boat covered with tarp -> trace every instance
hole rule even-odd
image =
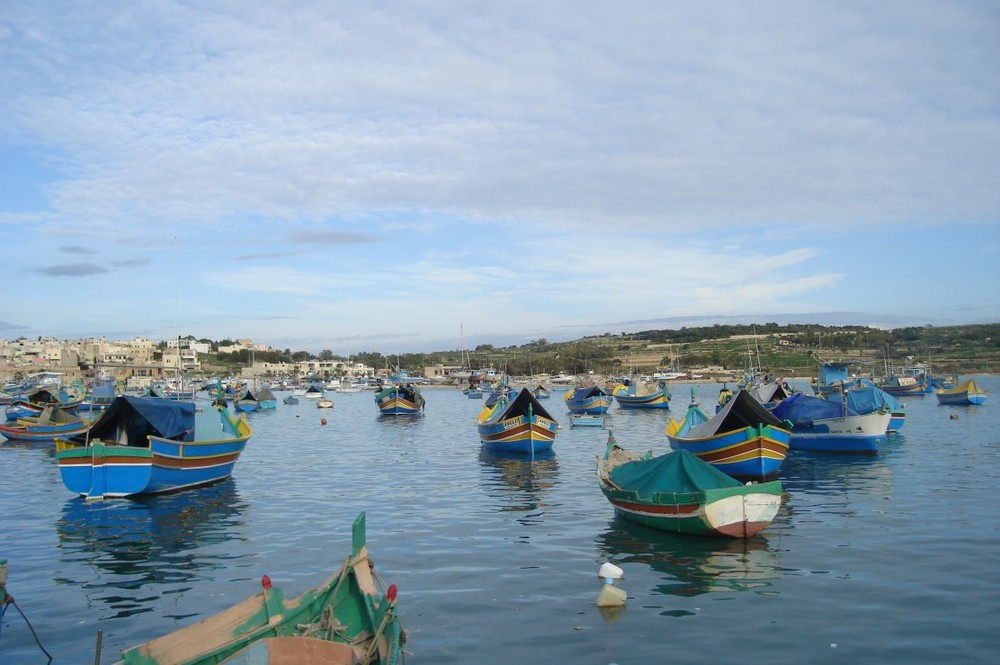
[[[791,449],[845,453],[875,453],[885,443],[887,428],[892,414],[886,409],[861,414],[847,407],[845,403],[839,404],[832,400],[796,393],[776,405],[772,411],[774,415],[792,424],[790,443]]]
[[[161,398],[120,396],[82,434],[56,439],[56,461],[64,484],[71,492],[92,498],[164,493],[214,483],[229,477],[253,430],[244,417],[233,417],[225,407]]]
[[[939,404],[946,405],[980,405],[984,403],[987,395],[987,391],[979,386],[975,381],[970,379],[952,388],[942,388],[935,391]]]
[[[624,518],[660,530],[698,535],[746,537],[759,532],[771,524],[781,505],[782,492],[779,480],[760,483],[742,483],[699,459],[696,455],[685,450],[677,450],[654,457],[651,452],[643,456],[624,450],[618,444],[610,431],[604,456],[597,456],[597,472],[600,488],[617,513]]]

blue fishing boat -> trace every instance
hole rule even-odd
[[[817,379],[811,384],[815,394],[824,397],[831,392],[838,392],[842,389],[849,389],[857,384],[857,379],[849,374],[851,363],[841,361],[819,362]]]
[[[559,427],[556,422],[528,388],[522,388],[512,399],[505,393],[491,403],[487,401],[477,419],[477,428],[483,448],[496,452],[511,452],[533,454],[551,449]]]
[[[252,432],[251,427],[243,417],[235,418],[225,408],[212,405],[203,408],[192,403],[166,399],[123,396],[117,398],[106,411],[81,434],[56,440],[56,460],[64,484],[71,492],[91,498],[118,497],[169,492],[213,483],[229,477]]]
[[[629,382],[625,384],[618,384],[611,392],[621,409],[650,409],[665,410],[669,409],[671,395],[666,382],[662,381],[657,383],[645,382]]]
[[[849,408],[845,401],[839,404],[832,400],[795,393],[773,407],[772,412],[775,416],[792,423],[790,442],[791,449],[837,453],[876,453],[886,441],[886,433],[891,416],[887,408],[861,415]]]
[[[237,411],[242,412],[253,412],[258,410],[259,406],[259,400],[254,390],[247,388],[234,400],[234,404]]]
[[[57,437],[73,435],[85,431],[89,425],[81,418],[53,405],[45,406],[40,416],[27,416],[12,422],[0,423],[0,435],[12,440],[43,442],[53,442]]]
[[[79,409],[83,401],[82,397],[76,397],[71,395],[64,390],[54,385],[47,385],[29,389],[25,392],[11,399],[5,410],[7,420],[15,420],[19,418],[40,416],[45,407],[50,405],[57,406],[64,411],[72,413]]]
[[[391,385],[378,392],[375,396],[375,402],[379,411],[380,415],[405,416],[415,416],[424,414],[425,400],[420,391],[415,385],[409,384],[401,385]]]
[[[974,380],[968,380],[952,388],[946,388],[939,389],[935,392],[939,404],[946,405],[980,405],[984,403],[987,395],[987,391],[979,387]]]
[[[579,387],[567,391],[564,397],[568,410],[572,413],[582,413],[594,415],[605,414],[611,405],[611,396],[601,388],[597,386]]]
[[[272,410],[277,408],[277,399],[273,392],[270,389],[265,387],[258,390],[256,395],[258,404],[258,410]]]
[[[788,453],[791,426],[781,421],[745,390],[741,388],[713,417],[699,425],[689,426],[671,420],[666,431],[671,447],[678,450],[687,450],[730,476],[744,480],[763,480],[776,477]]]
[[[80,409],[87,410],[104,409],[108,407],[119,394],[117,387],[113,379],[106,377],[95,377],[86,387]]]

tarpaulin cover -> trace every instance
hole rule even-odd
[[[679,450],[648,459],[637,460],[625,463],[611,470],[610,478],[614,484],[623,489],[645,494],[661,492],[692,493],[708,489],[738,487],[743,484],[699,459],[696,455],[685,450]]]
[[[842,417],[846,415],[859,415],[848,407],[846,414],[843,404],[839,402],[810,396],[800,393],[796,393],[777,404],[772,411],[774,415],[784,420],[788,420],[795,425],[810,424],[817,420]]]
[[[122,396],[116,398],[102,415],[92,425],[87,433],[73,437],[72,440],[79,441],[85,438],[119,440],[118,433],[123,427],[128,434],[127,439],[129,445],[147,445],[146,437],[150,435],[173,440],[188,441],[193,440],[195,425],[195,407],[193,403],[159,398]]]
[[[897,398],[863,379],[862,385],[848,389],[845,394],[848,408],[859,414],[866,414],[886,408],[894,412],[901,410],[902,406]],[[839,404],[842,399],[840,390],[823,396],[828,400]]]

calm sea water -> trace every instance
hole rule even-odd
[[[214,487],[146,500],[85,503],[70,496],[61,483],[50,445],[0,443],[0,557],[10,560],[8,587],[56,663],[94,663],[97,630],[103,630],[103,663],[112,663],[123,649],[214,613],[256,592],[265,572],[292,597],[324,579],[350,551],[350,524],[359,511],[367,511],[369,550],[383,579],[398,584],[400,615],[409,634],[408,663],[973,663],[996,662],[1000,600],[997,567],[1000,538],[1000,379],[977,376],[993,400],[980,407],[940,407],[933,396],[909,398],[906,426],[875,458],[792,453],[780,474],[788,497],[781,512],[762,537],[736,542],[663,534],[617,519],[596,485],[594,455],[603,451],[608,431],[569,427],[560,393],[547,404],[563,424],[551,456],[532,460],[483,453],[473,421],[482,405],[453,390],[428,390],[426,416],[410,420],[379,419],[371,393],[336,395],[334,410],[318,410],[310,400],[249,416],[256,431],[230,480]],[[623,447],[666,451],[666,414],[613,409],[607,424]],[[21,615],[10,607],[0,632],[0,663],[46,663]],[[628,603],[619,613],[603,613],[594,605],[601,584],[596,571],[607,560],[624,568]],[[683,414],[691,388],[677,385],[672,413]],[[719,385],[694,386],[703,405],[712,406]]]

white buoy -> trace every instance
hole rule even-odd
[[[619,607],[624,606],[627,598],[627,593],[622,589],[614,586],[614,581],[623,578],[623,572],[621,568],[609,562],[605,562],[601,567],[598,574],[605,582],[597,599],[597,607]]]

